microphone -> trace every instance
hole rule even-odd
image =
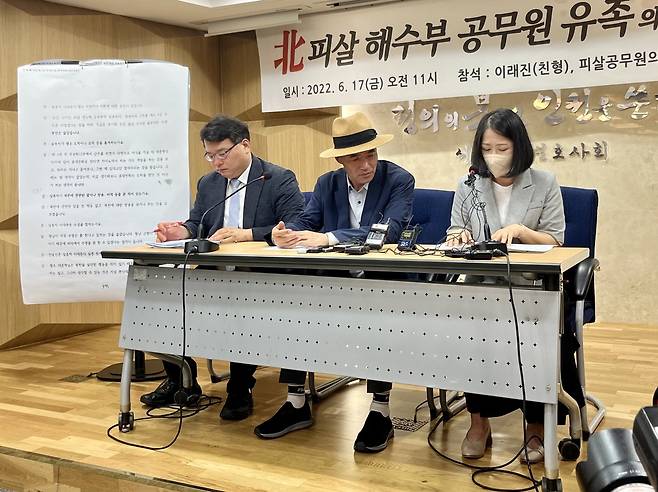
[[[472,188],[473,194],[477,209],[482,212],[482,217],[484,237],[484,241],[480,241],[472,245],[471,249],[472,253],[464,257],[475,259],[487,259],[507,253],[507,245],[501,242],[492,240],[490,226],[487,217],[485,203],[480,200],[479,193],[475,188],[474,184],[477,177],[481,177],[478,166],[472,165],[469,168],[469,173],[467,178],[463,183]]]
[[[184,253],[206,253],[215,251],[219,249],[219,244],[209,240],[205,237],[203,221],[208,213],[242,190],[246,188],[255,182],[267,180],[271,178],[271,173],[263,173],[262,175],[251,180],[226,196],[206,210],[202,215],[199,224],[197,232],[197,238],[191,241],[186,242],[184,248]]]
[[[476,165],[471,165],[469,168],[468,172],[468,176],[464,183],[465,184],[472,187],[473,183],[475,182],[476,178],[479,174],[479,169]]]

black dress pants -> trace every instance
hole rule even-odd
[[[281,369],[280,373],[279,382],[290,385],[305,385],[307,371],[302,371],[286,369]],[[388,391],[392,389],[392,383],[372,380],[367,380],[367,393],[380,393]]]
[[[253,376],[257,367],[256,365],[246,364],[234,362],[230,362],[230,378],[227,384],[227,393],[232,393],[237,394],[247,392],[254,387],[256,381]],[[180,365],[173,362],[163,361],[165,371],[170,380],[175,381],[180,387],[181,383]],[[196,381],[197,375],[197,363],[190,357],[184,357],[190,367],[192,375],[193,381]]]

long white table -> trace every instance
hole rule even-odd
[[[472,392],[520,399],[522,395],[517,357],[515,327],[507,287],[496,285],[471,285],[370,279],[367,272],[460,273],[483,275],[506,275],[508,267],[506,259],[472,260],[373,252],[362,256],[350,256],[340,253],[300,254],[295,251],[268,248],[262,243],[223,244],[218,252],[189,256],[189,264],[240,267],[230,272],[226,268],[186,270],[186,355]],[[557,403],[560,387],[559,338],[562,328],[562,274],[589,256],[586,248],[555,248],[545,253],[511,253],[510,272],[535,274],[542,279],[542,288],[514,288],[514,297],[518,318],[527,400],[545,403],[545,466],[547,482],[559,486],[557,443]],[[128,432],[133,426],[129,389],[133,350],[180,355],[182,351],[182,269],[161,266],[184,263],[184,252],[141,246],[102,252],[104,258],[131,259],[119,345],[125,349],[119,422],[121,431]],[[331,271],[366,270],[365,278],[305,274],[306,269]]]

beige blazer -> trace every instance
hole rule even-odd
[[[506,221],[501,224],[492,188],[491,178],[476,177],[475,186],[480,200],[483,204],[492,235],[498,229],[513,224],[522,224],[533,230],[550,234],[561,246],[564,241],[565,221],[561,191],[555,177],[551,172],[529,168],[514,180]],[[474,202],[472,189],[465,184],[466,176],[459,181],[456,191],[451,212],[451,225],[446,234],[453,234],[465,228],[470,231],[475,241],[484,240],[484,222],[482,212],[478,210]]]

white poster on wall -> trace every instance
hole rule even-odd
[[[189,71],[186,67],[162,62],[127,63],[116,59],[76,63],[47,63],[24,66],[18,69],[19,195],[20,268],[23,299],[26,304],[121,300],[125,290],[126,261],[101,259],[100,250],[141,243],[152,239],[154,225],[164,219],[186,217],[189,211],[188,143],[189,95]]]
[[[453,0],[408,0],[404,2],[304,16],[299,24],[257,31],[261,73],[263,111],[279,111],[358,104],[580,87],[658,80],[658,7],[654,0],[525,0],[473,0],[460,2]]]

